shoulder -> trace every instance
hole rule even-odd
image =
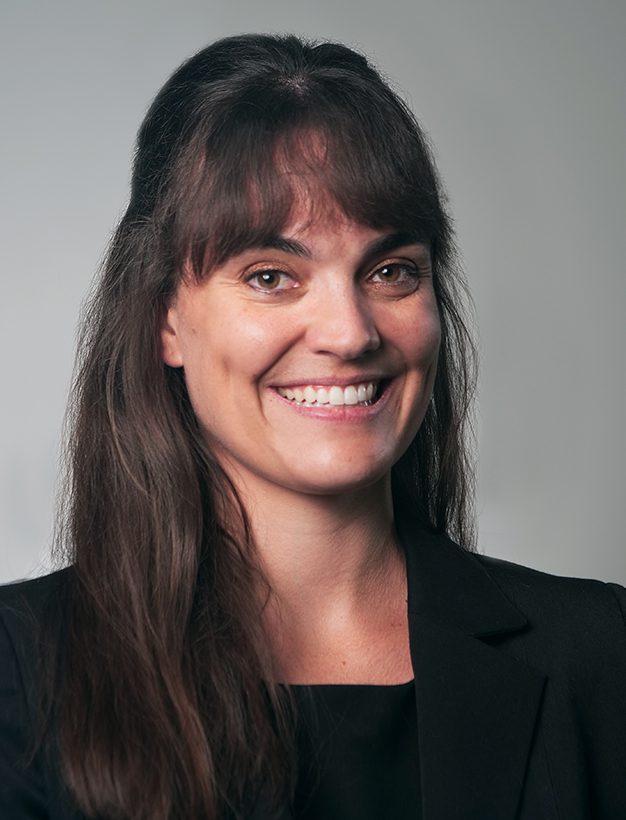
[[[589,579],[559,577],[504,561],[475,555],[474,559],[527,620],[527,625],[517,633],[503,639],[500,648],[545,677],[545,685],[537,733],[541,737],[552,781],[564,805],[575,806],[577,800],[592,800],[597,817],[625,817],[624,772],[626,765],[626,711],[624,707],[626,687],[626,589],[621,585]],[[571,809],[564,810],[564,816],[572,816]]]
[[[477,561],[505,594],[530,615],[536,616],[549,615],[551,619],[565,618],[572,625],[580,618],[587,622],[596,618],[602,621],[608,616],[624,626],[626,609],[626,589],[618,584],[583,578],[577,578],[554,575],[504,560],[472,553],[473,559]]]
[[[44,637],[53,635],[61,626],[64,607],[74,571],[68,568],[43,576],[0,586],[0,661],[1,675],[20,679],[28,695],[32,695],[34,689],[41,641]]]
[[[42,576],[8,583],[0,584],[0,611],[10,610],[16,607],[26,606],[36,610],[53,595],[63,592],[71,582],[73,567],[67,567]]]
[[[0,585],[0,617],[11,632],[22,632],[31,630],[37,627],[50,616],[52,610],[56,609],[65,599],[71,585],[74,570],[70,567],[39,577]]]
[[[42,730],[41,668],[42,648],[49,648],[48,638],[61,628],[63,602],[73,573],[69,568],[38,578],[0,586],[0,804],[9,817],[48,816],[47,769],[39,749],[39,741],[43,739]]]
[[[599,670],[607,668],[607,662],[614,662],[626,670],[626,589],[618,584],[586,579],[557,576],[499,559],[473,554],[473,559],[479,563],[505,596],[527,619],[528,627],[520,638],[525,643],[528,653],[541,655],[547,662],[551,659],[570,668],[584,666]]]

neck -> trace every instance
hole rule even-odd
[[[255,540],[263,568],[275,594],[281,601],[290,602],[296,607],[300,600],[308,605],[337,596],[359,596],[365,585],[387,565],[395,547],[391,498],[388,488],[379,484],[344,497],[298,496],[289,492],[272,494],[271,505],[257,499],[248,505]]]
[[[254,488],[237,480],[236,485],[248,515],[260,565],[271,589],[271,595],[264,612],[269,632],[292,641],[311,633],[312,628],[320,635],[341,632],[348,629],[372,627],[381,617],[389,619],[392,610],[402,613],[405,606],[405,578],[404,559],[395,538],[390,476],[373,485],[338,496],[320,496],[297,493],[278,486],[254,482]],[[393,595],[390,590],[401,590],[400,595]]]
[[[390,475],[365,488],[333,495],[317,495],[294,491],[246,474],[245,478],[232,469],[228,471],[247,514],[259,566],[271,592],[264,585],[258,590],[262,607],[261,622],[270,649],[275,680],[286,682],[405,682],[412,673],[408,642],[406,562],[395,533]]]

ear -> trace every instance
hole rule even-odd
[[[161,356],[165,364],[175,368],[182,367],[184,363],[180,337],[178,333],[179,321],[179,317],[175,302],[165,309],[162,321],[160,333],[161,347]]]

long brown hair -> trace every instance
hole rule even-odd
[[[55,719],[65,781],[84,813],[96,817],[147,819],[240,816],[262,788],[270,803],[286,793],[293,770],[291,710],[283,689],[272,684],[271,658],[259,625],[258,589],[261,582],[247,521],[237,495],[204,441],[189,403],[182,371],[166,367],[160,357],[159,330],[167,300],[175,291],[186,263],[199,279],[218,262],[277,233],[287,220],[296,194],[294,180],[328,194],[349,217],[367,226],[411,231],[430,244],[443,336],[433,397],[417,437],[393,473],[394,493],[412,506],[425,524],[471,545],[471,482],[464,436],[474,379],[472,343],[463,317],[464,287],[455,260],[451,225],[429,147],[412,114],[363,56],[337,43],[308,43],[292,36],[247,35],[220,40],[183,63],[157,95],[139,131],[129,206],[115,233],[100,278],[84,316],[76,377],[68,417],[68,478],[63,493],[58,542],[61,555],[73,564]]]

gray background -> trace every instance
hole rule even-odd
[[[58,449],[66,393],[70,379],[78,311],[112,229],[126,201],[133,136],[152,96],[179,62],[216,37],[246,31],[293,32],[342,40],[367,52],[406,97],[432,138],[449,195],[476,304],[481,335],[482,367],[478,427],[480,443],[480,540],[484,552],[557,573],[626,581],[624,470],[626,398],[624,386],[626,156],[626,4],[621,0],[456,0],[362,3],[355,0],[271,1],[244,4],[236,1],[40,2],[3,2],[0,42],[2,119],[0,163],[2,307],[0,329],[3,371],[0,435],[0,581],[45,572],[51,534]]]

